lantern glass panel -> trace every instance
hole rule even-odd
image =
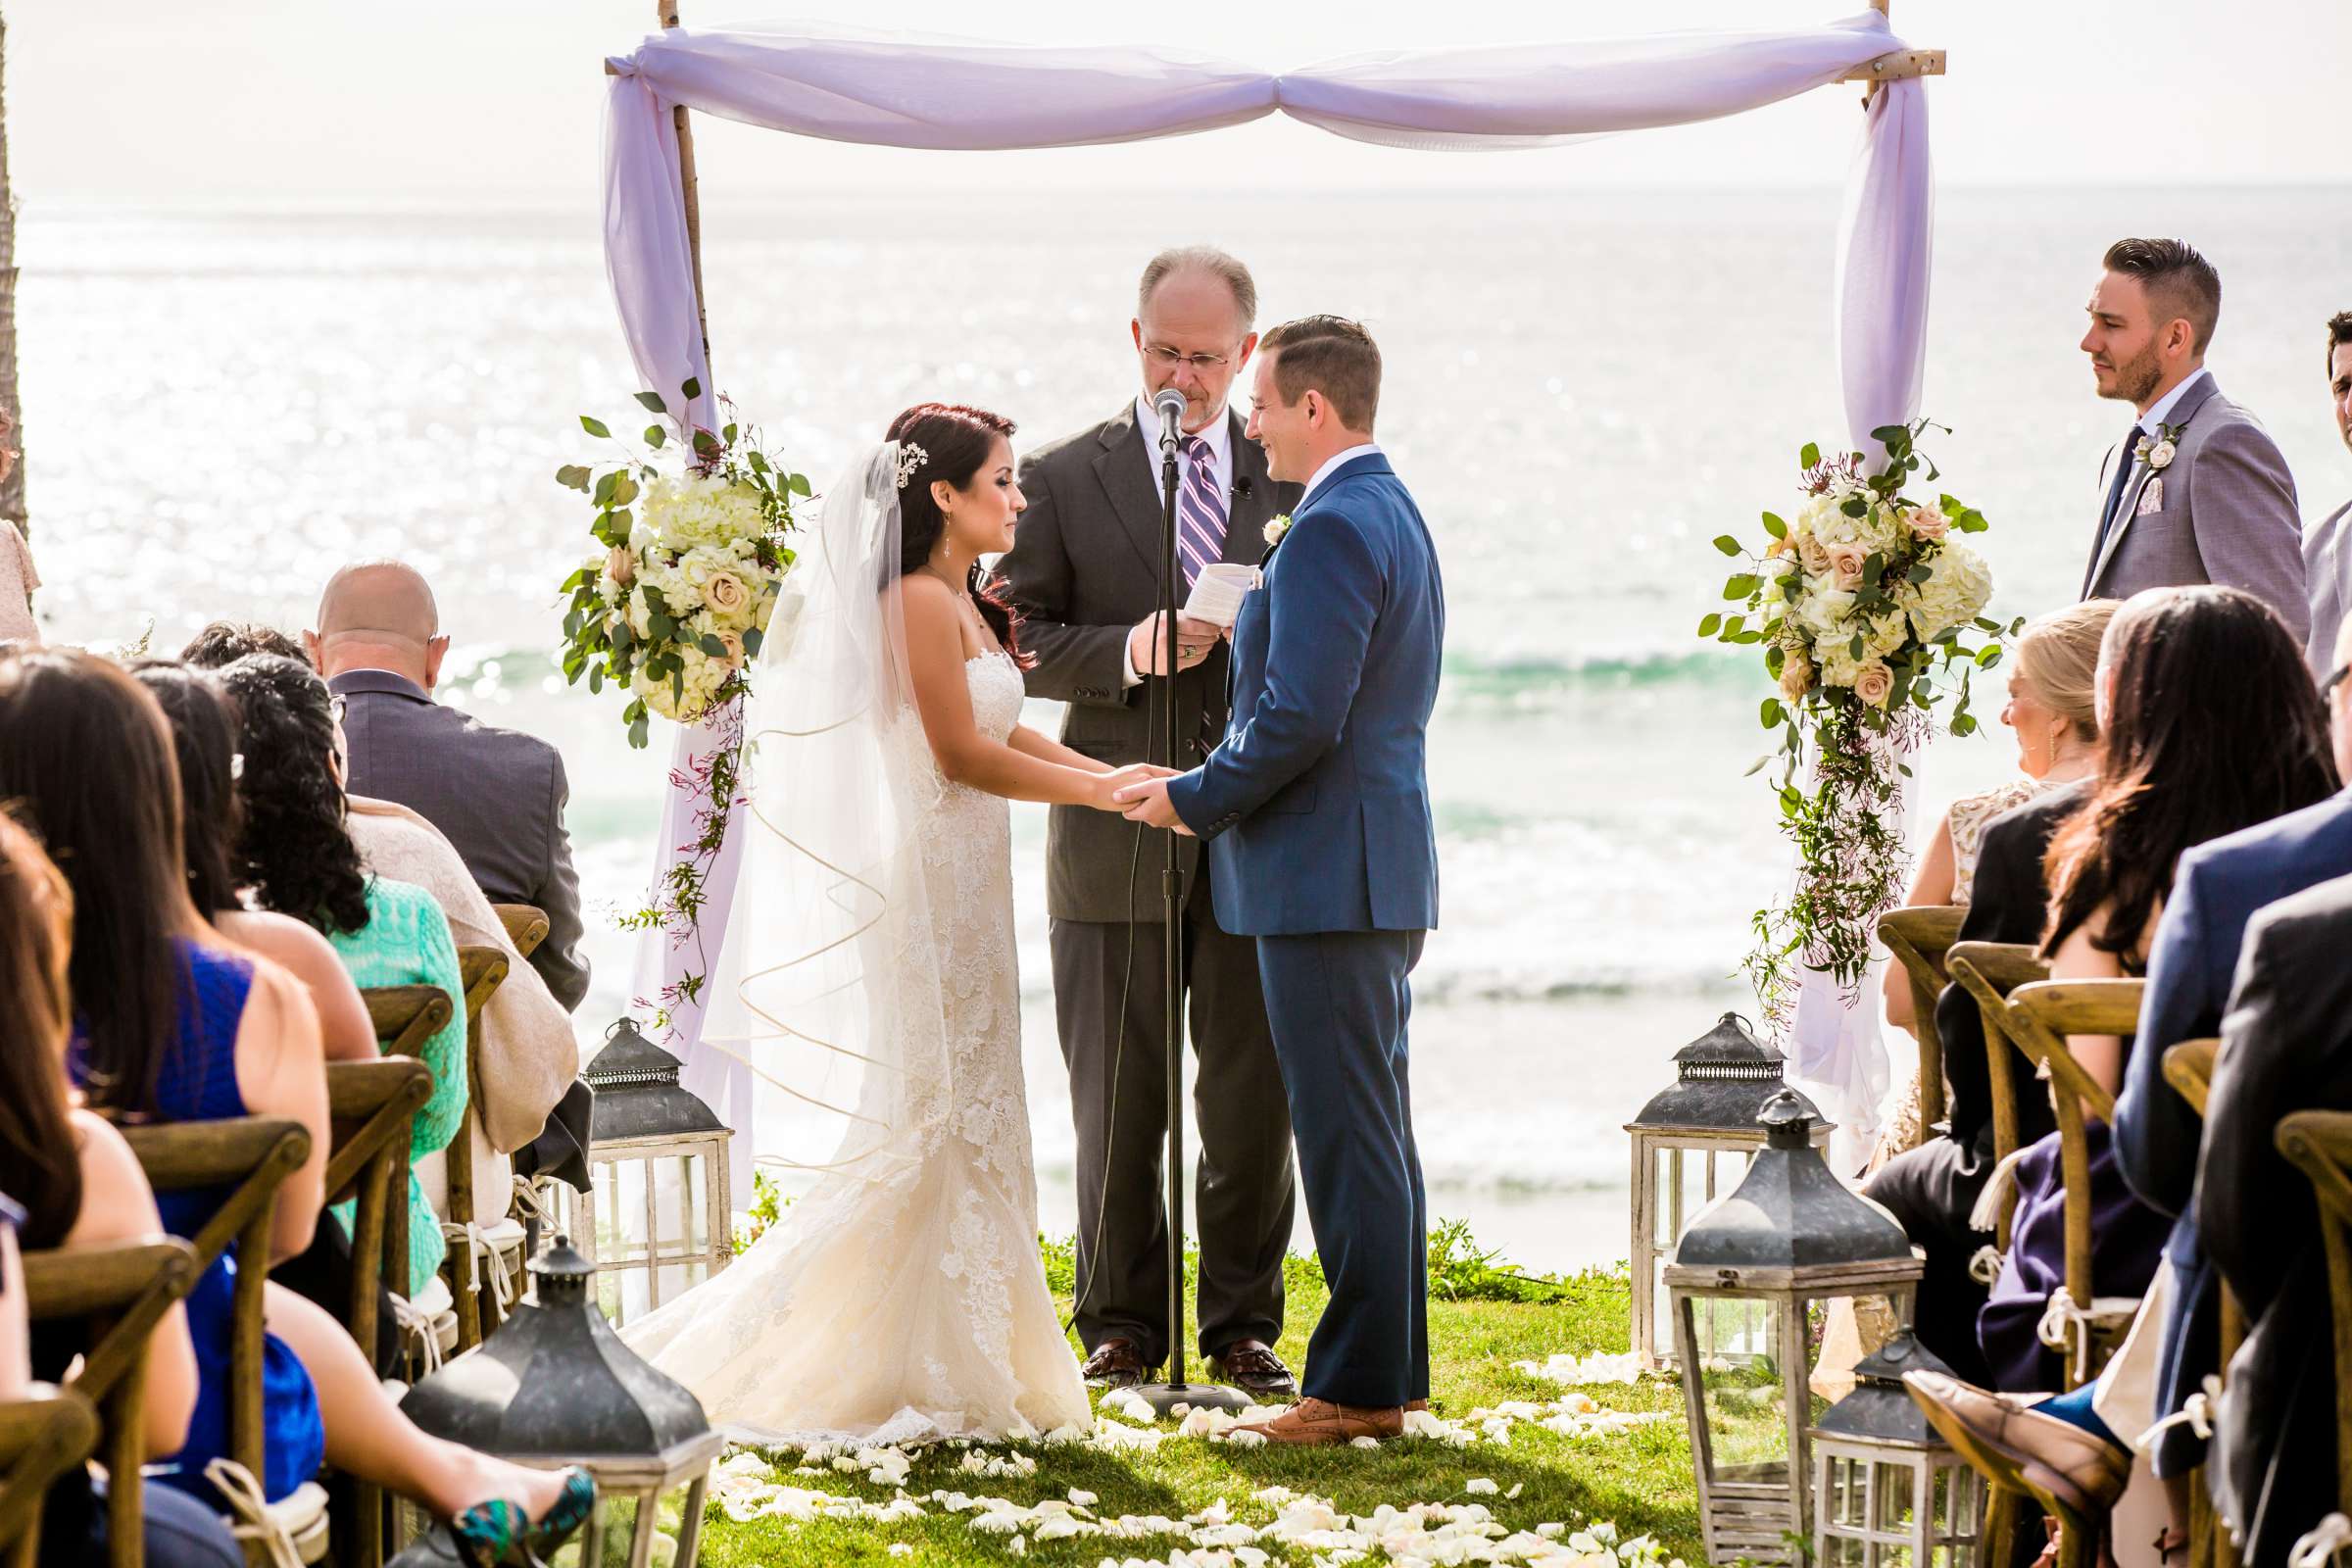
[[[1842,1536],[1833,1536],[1826,1543],[1825,1568],[1869,1568],[1866,1544],[1860,1539]]]
[[[1774,1359],[1759,1356],[1700,1372],[1714,1477],[1719,1481],[1749,1483],[1786,1482],[1790,1455],[1790,1434],[1784,1378]]]
[[[1748,1149],[1688,1148],[1664,1144],[1651,1150],[1654,1206],[1650,1219],[1652,1300],[1662,1304],[1669,1298],[1662,1277],[1681,1235],[1694,1217],[1718,1198],[1738,1187],[1754,1155]],[[1754,1355],[1763,1353],[1759,1336],[1767,1314],[1730,1310],[1740,1303],[1721,1302],[1721,1311],[1701,1318],[1697,1325],[1697,1340],[1702,1355]],[[1659,1309],[1652,1314],[1652,1357],[1663,1364],[1675,1354],[1671,1314]]]
[[[1877,1520],[1874,1528],[1883,1533],[1910,1534],[1914,1530],[1917,1517],[1916,1495],[1917,1474],[1908,1464],[1882,1462],[1876,1463],[1877,1479]]]
[[[1846,1456],[1833,1456],[1828,1461],[1829,1484],[1827,1495],[1821,1500],[1830,1524],[1836,1528],[1858,1529],[1864,1524],[1866,1508],[1864,1471],[1862,1463]]]
[[[1878,1556],[1879,1568],[1912,1568],[1915,1554],[1910,1546],[1888,1544],[1878,1545]]]

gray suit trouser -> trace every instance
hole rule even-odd
[[[1133,1340],[1149,1367],[1166,1360],[1168,1287],[1164,1167],[1166,1085],[1164,952],[1160,924],[1055,921],[1050,927],[1058,1031],[1069,1075],[1076,1132],[1077,1248],[1076,1328],[1090,1351],[1111,1337]],[[1213,915],[1206,856],[1187,892],[1183,922],[1186,1016],[1199,1066],[1187,1152],[1199,1151],[1191,1230],[1202,1238],[1198,1286],[1199,1348],[1212,1354],[1245,1338],[1277,1342],[1283,1318],[1283,1260],[1291,1237],[1296,1198],[1287,1096],[1266,1021],[1255,940],[1223,932]],[[1136,867],[1139,884],[1155,887],[1163,865],[1157,835],[1148,835]]]

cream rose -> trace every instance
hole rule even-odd
[[[613,584],[625,588],[634,580],[637,572],[637,564],[635,554],[626,546],[613,546],[605,561],[604,573]]]
[[[1859,543],[1843,543],[1830,547],[1828,551],[1829,564],[1838,587],[1851,589],[1860,585],[1870,552]]]
[[[1792,649],[1786,651],[1778,687],[1783,697],[1792,704],[1802,699],[1813,687],[1815,674],[1811,662],[1801,653]]]
[[[732,631],[720,631],[715,634],[724,651],[724,662],[730,669],[739,669],[743,666],[746,657],[744,646],[740,637]]]
[[[720,570],[711,574],[704,586],[703,595],[706,603],[714,612],[724,615],[739,615],[749,609],[751,601],[750,591],[741,578],[729,571]]]
[[[1916,538],[1933,541],[1944,539],[1948,529],[1948,518],[1938,510],[1917,506],[1904,514],[1904,523]]]
[[[1851,687],[1857,698],[1874,707],[1885,707],[1892,690],[1893,680],[1892,672],[1884,662],[1874,660],[1862,665],[1856,674]]]
[[[1799,539],[1798,552],[1800,564],[1808,575],[1820,575],[1830,570],[1830,554],[1828,548],[1812,535],[1808,534]]]

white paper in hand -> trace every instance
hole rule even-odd
[[[1202,566],[1181,614],[1229,628],[1234,624],[1245,595],[1259,585],[1259,569],[1250,565],[1227,563],[1215,563]]]

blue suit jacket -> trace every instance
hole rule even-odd
[[[2169,1251],[2177,1265],[2194,1258],[2194,1223],[2190,1204],[2202,1128],[2198,1117],[2162,1077],[2162,1054],[2173,1044],[2217,1035],[2235,976],[2247,922],[2258,909],[2285,896],[2352,871],[2352,792],[2344,792],[2310,807],[2197,846],[2182,855],[2152,944],[2139,1028],[2116,1109],[2114,1141],[2121,1169],[2136,1198],[2181,1221]]]
[[[2197,1220],[2199,1152],[2204,1131],[2199,1118],[2162,1077],[2163,1052],[2184,1040],[2219,1035],[2249,923],[2263,907],[2323,881],[2352,873],[2352,791],[2191,849],[2180,860],[2151,950],[2142,1011],[2111,1131],[2121,1172],[2140,1201],[2176,1218],[2164,1251],[2176,1274],[2172,1305],[2161,1343],[2155,1396],[2158,1416],[2176,1412],[2218,1365],[2219,1277],[2203,1245]],[[2158,1475],[2180,1476],[2203,1458],[2203,1446],[2183,1427],[2168,1430],[2155,1456]]]
[[[1384,456],[1374,453],[1349,461],[1314,491],[1264,563],[1262,587],[1246,597],[1233,632],[1232,704],[1227,736],[1201,766],[1169,781],[1169,800],[1180,818],[1208,844],[1216,916],[1226,931],[1249,936],[1433,928],[1438,915],[1438,869],[1425,764],[1426,728],[1438,689],[1444,630],[1443,588],[1433,543],[1420,514]]]

